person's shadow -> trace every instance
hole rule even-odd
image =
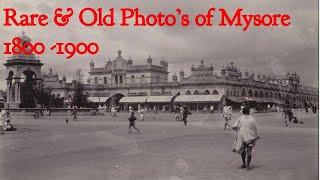
[[[263,167],[264,166],[258,165],[250,165],[250,170],[252,170]],[[246,168],[242,168],[242,166],[239,166],[238,169],[242,169],[246,170]]]

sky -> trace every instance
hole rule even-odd
[[[3,55],[4,50],[3,43],[10,42],[13,37],[20,35],[23,31],[35,42],[43,42],[48,47],[57,42],[81,42],[97,42],[100,47],[99,53],[95,55],[76,56],[68,60],[64,57],[48,50],[40,57],[44,65],[42,71],[47,72],[51,69],[61,75],[66,75],[70,80],[78,68],[85,72],[89,70],[89,63],[92,59],[97,66],[103,66],[108,59],[114,60],[117,55],[117,50],[121,49],[124,58],[132,57],[134,64],[145,64],[149,54],[153,59],[153,64],[159,64],[162,57],[166,58],[169,64],[170,77],[175,73],[183,69],[188,73],[192,64],[198,66],[203,59],[207,65],[212,64],[218,70],[232,61],[243,71],[274,75],[284,75],[288,72],[296,72],[300,75],[302,83],[312,86],[318,86],[318,6],[316,0],[303,1],[299,0],[261,0],[257,1],[237,0],[228,1],[222,0],[201,0],[147,1],[140,0],[122,1],[111,0],[107,1],[95,0],[84,0],[70,1],[58,0],[54,1],[40,0],[0,0],[0,8],[15,8],[18,14],[45,13],[49,15],[49,25],[45,27],[3,27],[4,11],[0,11],[0,56],[4,63],[8,56]],[[118,10],[125,7],[139,8],[141,12],[145,14],[161,12],[166,13],[173,13],[177,7],[191,15],[205,12],[212,7],[225,9],[231,13],[237,8],[243,8],[245,13],[261,14],[268,13],[276,13],[289,14],[292,18],[290,27],[263,28],[259,27],[251,28],[244,32],[241,28],[229,27],[196,27],[192,25],[188,27],[182,27],[178,25],[173,27],[122,27],[118,25],[114,27],[85,27],[80,24],[77,18],[79,11],[84,7],[102,8],[106,10],[110,8],[116,8],[116,23],[119,23],[120,14]],[[63,8],[72,7],[76,13],[65,28],[58,27],[51,21],[54,9],[59,7]],[[6,69],[0,64],[0,90],[5,88]],[[213,17],[214,23],[218,23],[219,17],[218,13]]]

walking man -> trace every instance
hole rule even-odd
[[[134,115],[134,111],[131,111],[130,113],[130,117],[128,118],[129,122],[129,132],[127,133],[131,133],[131,127],[132,127],[139,133],[140,133],[140,129],[136,128],[135,123],[136,117]]]
[[[138,114],[140,114],[140,120],[143,121],[144,121],[144,117],[145,111],[143,107],[139,107]]]
[[[231,120],[231,106],[224,106],[223,111],[223,116],[225,121],[224,128],[225,130],[227,127],[227,125],[230,129],[231,127],[229,124],[229,120]]]
[[[233,152],[241,154],[242,161],[243,163],[242,168],[247,168],[247,170],[249,170],[252,157],[252,149],[255,145],[257,139],[259,139],[257,128],[257,124],[255,120],[250,114],[250,108],[246,106],[243,110],[243,114],[238,118],[232,128],[236,133],[236,136],[233,148]]]
[[[73,111],[73,121],[78,121],[77,114],[77,106],[74,106]]]
[[[154,106],[153,111],[153,119],[156,119],[157,117],[158,111],[158,107],[156,106]]]
[[[184,123],[185,127],[187,125],[187,121],[188,115],[191,115],[192,114],[186,106],[184,105],[182,108],[182,119]]]

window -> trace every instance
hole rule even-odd
[[[95,77],[94,80],[94,84],[98,84],[99,82],[98,81],[98,77]]]
[[[121,74],[120,79],[120,84],[123,84],[123,76]]]
[[[135,84],[135,78],[133,74],[131,77],[131,84]]]
[[[107,77],[104,77],[104,84],[107,84]]]
[[[210,95],[210,94],[209,90],[207,90],[203,93],[206,95]]]
[[[213,95],[218,95],[220,93],[216,90],[214,90],[213,93]]]
[[[251,89],[249,89],[248,93],[249,97],[252,97],[253,95],[253,93]]]
[[[145,75],[141,75],[141,84],[144,84],[145,82]]]
[[[190,93],[189,89],[186,93],[186,95],[191,95],[191,91]]]
[[[119,80],[118,82],[118,76],[116,74],[115,79],[115,84],[118,84]]]
[[[197,89],[194,93],[194,95],[199,95],[199,91],[198,93]]]
[[[263,91],[260,91],[260,97],[263,98],[264,94],[263,96]]]
[[[244,89],[242,89],[241,96],[246,96],[246,90]]]

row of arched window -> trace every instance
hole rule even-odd
[[[118,83],[122,84],[123,82],[123,76],[115,76],[115,84],[120,84]],[[130,79],[130,83],[132,84],[136,84],[137,83],[136,80],[136,76],[132,75]],[[142,84],[146,82],[146,78],[145,75],[141,75],[140,79],[140,83],[142,83]],[[100,84],[99,82],[99,78],[97,77],[95,77],[94,80],[94,84]],[[109,78],[105,77],[103,79],[103,84],[108,84],[108,79]]]
[[[204,93],[201,93],[205,95],[210,95],[210,94],[214,95],[218,95],[220,93],[216,90],[214,90],[211,94],[209,90],[205,90]],[[200,95],[200,92],[197,90],[196,89],[193,93],[189,90],[187,90],[186,93],[186,95]]]
[[[295,100],[302,101],[317,101],[318,99],[317,97],[305,96],[300,96],[294,97],[289,94],[273,92],[271,91],[264,91],[266,92],[255,90],[249,89],[247,92],[246,89],[242,89],[241,92],[241,96],[255,97],[266,98],[272,98],[282,100],[288,100],[297,101]],[[226,96],[239,96],[239,92],[235,90],[227,90]]]

